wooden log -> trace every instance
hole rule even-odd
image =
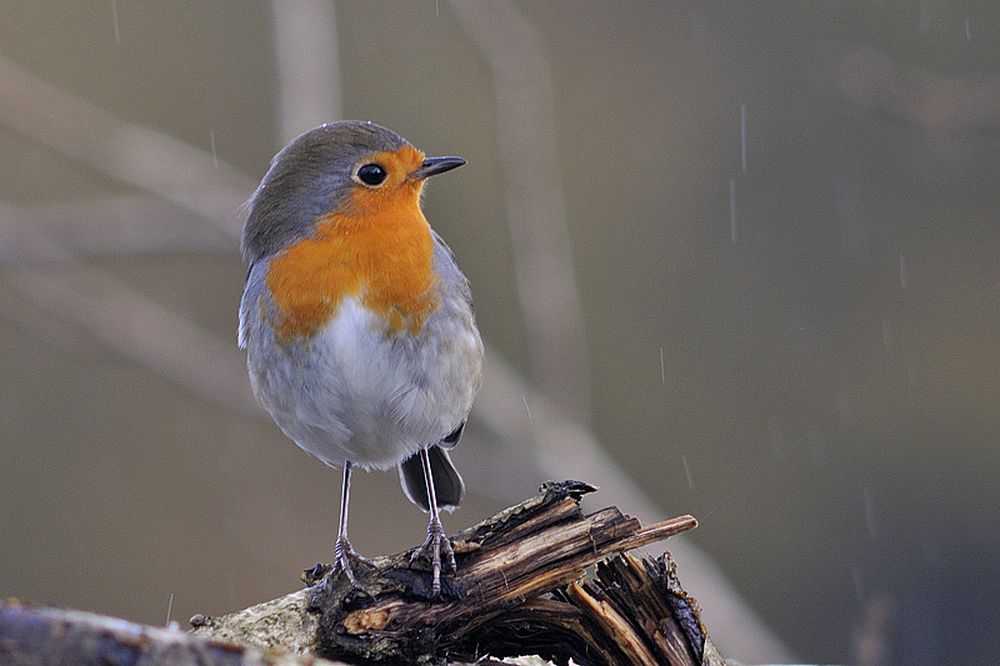
[[[18,666],[50,666],[58,664],[90,665],[145,664],[220,666],[338,666],[333,662],[309,656],[274,653],[253,645],[241,645],[195,636],[179,628],[175,623],[170,627],[152,627],[82,611],[57,609],[36,606],[14,599],[0,600],[0,664]]]

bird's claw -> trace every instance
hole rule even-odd
[[[445,534],[441,521],[432,519],[428,526],[427,536],[421,545],[415,549],[410,558],[410,564],[413,565],[422,555],[431,560],[433,573],[432,596],[437,596],[441,590],[441,583],[440,578],[442,565],[441,558],[442,549],[447,557],[447,565],[453,573],[457,568],[454,551],[450,540]]]
[[[356,560],[368,565],[372,565],[372,562],[366,558],[358,554],[345,536],[342,536],[337,539],[335,546],[335,558],[331,569],[328,576],[332,578],[338,571],[343,571],[351,585],[356,588],[361,587],[357,581],[351,565],[351,559]]]

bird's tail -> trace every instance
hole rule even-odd
[[[433,446],[428,449],[434,486],[439,509],[452,510],[458,507],[465,493],[465,486],[462,478],[454,466],[447,452],[439,446]],[[420,455],[417,453],[399,465],[400,479],[403,490],[409,500],[420,507],[425,511],[429,510],[428,495]]]

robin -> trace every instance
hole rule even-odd
[[[397,465],[405,496],[430,514],[426,538],[411,556],[411,564],[422,556],[431,560],[433,595],[439,594],[442,552],[451,571],[455,570],[454,550],[443,530],[438,510],[458,507],[464,495],[464,483],[447,452],[458,443],[480,383],[483,347],[475,322],[470,287],[446,243],[433,231],[421,210],[420,199],[426,179],[466,164],[460,157],[428,157],[401,136],[372,122],[344,121],[319,126],[299,136],[278,153],[249,203],[240,247],[248,267],[240,309],[239,346],[247,351],[249,375],[254,393],[283,432],[305,451],[343,472],[339,525],[332,576],[341,571],[356,586],[351,559],[361,559],[348,540],[348,510],[352,468],[385,470]]]

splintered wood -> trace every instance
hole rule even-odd
[[[582,496],[596,489],[580,482],[545,483],[539,494],[453,537],[458,561],[457,573],[443,577],[441,596],[432,599],[430,571],[408,565],[409,552],[378,559],[374,566],[354,565],[359,587],[352,587],[343,576],[324,579],[329,567],[318,565],[304,574],[308,589],[279,600],[220,618],[202,618],[197,635],[356,663],[470,662],[487,655],[494,657],[537,655],[564,665],[572,658],[577,664],[720,664],[700,623],[696,603],[681,589],[668,554],[656,559],[637,560],[626,552],[694,528],[696,519],[686,515],[645,527],[613,506],[585,515],[578,506]],[[585,575],[596,564],[596,573]]]

